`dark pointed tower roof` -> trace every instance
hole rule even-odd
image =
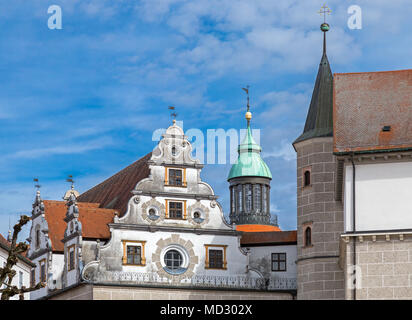
[[[321,28],[324,34],[323,45],[323,53],[318,72],[306,121],[303,133],[295,140],[293,144],[298,142],[317,137],[329,137],[333,136],[333,119],[332,115],[333,109],[333,77],[326,52],[326,33],[329,29],[329,25],[326,23],[322,23]]]

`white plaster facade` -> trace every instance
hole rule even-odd
[[[297,258],[297,248],[295,243],[290,245],[277,245],[255,246],[243,247],[249,251],[249,260],[248,264],[250,269],[256,270],[260,273],[267,278],[279,277],[283,278],[294,279],[296,278],[297,270],[297,266],[296,262]],[[286,253],[286,271],[272,271],[272,254],[277,254],[280,253]]]
[[[355,172],[355,213],[356,231],[367,231],[390,230],[412,229],[412,198],[411,194],[412,186],[412,161],[406,161],[398,162],[389,161],[377,163],[356,163]],[[353,230],[352,221],[352,163],[346,162],[345,169],[344,202],[344,210],[345,232]]]

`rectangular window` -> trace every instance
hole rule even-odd
[[[46,282],[46,260],[44,259],[40,261],[40,281],[42,282]]]
[[[75,245],[71,245],[73,246],[68,247],[68,271],[70,271],[74,269],[75,267]]]
[[[228,245],[212,244],[205,244],[206,253],[205,266],[206,269],[219,269],[226,270],[227,268],[227,258],[226,254]]]
[[[134,265],[141,265],[141,247],[139,246],[131,246],[127,245],[127,264]]]
[[[35,280],[36,282],[35,277],[35,269],[33,269],[32,268],[31,273],[30,283],[32,287],[35,286]]]
[[[183,184],[183,179],[182,171],[184,170],[178,169],[168,169],[168,175],[169,173],[168,181],[168,185],[175,186],[182,186]]]
[[[183,203],[181,202],[169,202],[169,218],[180,219],[184,218],[183,217]]]
[[[123,247],[123,251],[122,264],[124,265],[141,266],[145,266],[146,264],[145,253],[145,247],[146,241],[140,240],[122,240]]]
[[[216,250],[210,249],[209,252],[209,268],[215,268],[219,269],[223,268],[223,250]]]
[[[21,271],[19,271],[19,288],[22,288],[23,286],[23,272]]]
[[[272,271],[286,271],[286,253],[272,253]]]

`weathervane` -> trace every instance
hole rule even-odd
[[[177,113],[173,111],[171,114],[171,117],[174,118],[174,123],[176,120],[176,118],[178,114]],[[175,110],[175,107],[173,106],[168,106],[168,109],[171,110]]]
[[[68,175],[68,179],[67,177],[66,182],[70,182],[71,183],[71,187],[72,189],[74,188],[74,184],[75,180],[74,182],[73,177],[72,175]]]
[[[249,127],[251,118],[252,118],[252,115],[250,111],[249,96],[249,85],[247,85],[246,88],[242,88],[242,90],[244,90],[246,92],[247,96],[247,111],[245,115],[245,119],[246,117],[248,127]]]
[[[329,7],[324,4],[318,12],[321,16],[323,13],[324,19],[324,23],[326,23],[326,14],[330,15],[331,11]]]
[[[244,90],[246,92],[247,96],[247,111],[249,112],[250,107],[249,102],[249,85],[247,85],[246,88],[242,88],[242,90]]]
[[[34,178],[33,180],[35,183],[35,185],[34,185],[37,190],[38,190],[38,192],[41,187],[41,185],[39,183],[39,179],[38,178]]]

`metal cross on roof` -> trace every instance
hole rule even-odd
[[[330,15],[331,11],[332,12],[329,7],[324,4],[318,12],[321,16],[323,13],[324,19],[324,23],[326,23],[326,14]]]

